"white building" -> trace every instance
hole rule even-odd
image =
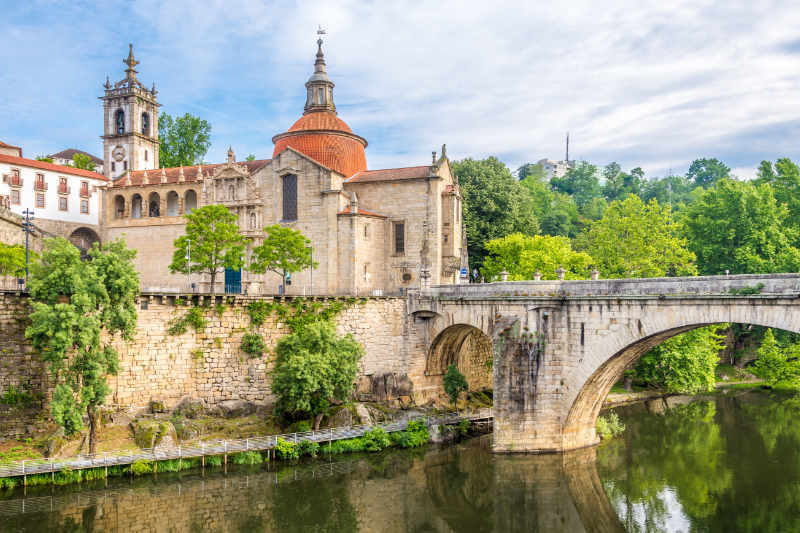
[[[94,164],[94,172],[103,173],[103,160],[93,155],[83,151],[70,148],[48,156],[48,157],[52,158],[54,163],[60,165],[73,166],[73,158],[75,154],[80,154],[89,157]]]
[[[574,165],[575,161],[562,160],[558,161],[547,159],[542,159],[537,162],[543,169],[548,180],[554,177],[559,178],[564,176]]]
[[[100,211],[102,207],[102,193],[108,181],[106,177],[95,172],[0,153],[0,204],[9,206],[12,212],[22,215],[23,211],[28,209],[34,212],[34,222],[37,227],[52,234],[68,236],[77,246],[85,250],[94,242],[99,241],[99,231]]]

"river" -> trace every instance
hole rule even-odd
[[[709,531],[800,532],[800,399],[755,391],[703,399],[677,397],[615,409],[628,428],[623,436],[591,449],[564,455],[495,455],[490,453],[491,435],[470,439],[457,445],[315,461],[295,466],[231,468],[228,472],[185,473],[53,488],[43,487],[6,493],[0,503],[0,531],[165,531],[388,532],[668,532]]]

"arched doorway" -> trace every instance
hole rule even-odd
[[[86,258],[88,252],[92,247],[94,243],[100,243],[100,239],[96,232],[89,228],[81,227],[71,233],[69,239],[71,243],[81,250],[81,254],[82,258]]]
[[[185,209],[185,213],[188,213],[197,208],[197,195],[195,191],[191,189],[186,191],[184,201]]]
[[[125,198],[121,195],[116,195],[114,201],[114,218],[123,218],[125,210]]]
[[[143,203],[141,195],[137,193],[132,197],[131,204],[131,218],[138,219],[142,217],[142,203]]]
[[[176,191],[170,191],[167,196],[167,216],[178,216],[178,210],[179,197]]]
[[[438,334],[432,343],[426,361],[425,376],[444,376],[449,365],[455,364],[461,373],[466,377],[470,391],[489,389],[493,388],[491,367],[493,354],[491,339],[482,331],[476,327],[466,324],[456,324],[448,327]]]
[[[159,193],[153,192],[149,195],[148,202],[148,217],[160,217],[160,198]]]

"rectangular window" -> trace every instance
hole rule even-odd
[[[370,236],[369,228],[369,224],[367,223],[365,223],[364,228],[364,240],[369,240]]]
[[[46,190],[45,183],[45,179],[44,174],[38,173],[40,174],[36,174],[35,189],[38,190]]]
[[[148,152],[146,149],[144,152],[144,160],[147,161],[148,161]]]
[[[86,197],[90,196],[89,195],[89,191],[88,182],[86,181],[82,181],[81,184],[80,191],[80,195]]]
[[[394,244],[395,254],[404,254],[405,250],[405,226],[404,222],[394,222]]]
[[[128,165],[127,161],[124,161],[123,164],[123,170],[127,170],[128,169]]]
[[[22,183],[20,177],[20,173],[19,169],[12,169],[11,172],[11,181],[10,185],[15,186],[21,186]]]
[[[36,207],[39,208],[45,208],[45,194],[43,193],[36,193]]]
[[[67,184],[67,179],[64,177],[59,177],[59,182],[58,193],[61,194],[68,194],[69,192]]]
[[[67,211],[68,207],[67,197],[59,197],[59,210],[66,211]]]
[[[80,212],[84,214],[88,214],[89,212],[89,207],[88,200],[81,200],[80,205]]]
[[[10,200],[11,204],[15,205],[19,205],[21,203],[20,200],[20,191],[13,188],[10,192]]]
[[[111,171],[114,172],[115,172],[115,162],[112,161],[111,164]]]
[[[282,220],[289,221],[297,220],[298,215],[297,200],[297,176],[293,174],[289,174],[283,177],[283,215]]]

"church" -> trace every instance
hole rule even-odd
[[[102,240],[125,239],[129,247],[136,249],[142,291],[308,295],[391,295],[428,285],[458,283],[468,264],[461,198],[457,178],[452,174],[445,147],[426,165],[387,169],[368,169],[366,154],[367,140],[357,134],[336,114],[333,80],[328,76],[320,38],[313,73],[305,84],[307,97],[302,116],[284,132],[272,137],[272,153],[269,159],[238,161],[232,148],[223,163],[159,169],[158,115],[159,105],[154,83],[150,89],[139,81],[132,45],[126,60],[125,78],[112,85],[107,78],[102,99],[104,111],[103,160],[104,174],[112,180],[106,188],[100,226]],[[227,270],[212,288],[208,276],[171,274],[168,267],[174,252],[173,241],[185,232],[185,213],[208,204],[223,204],[237,215],[240,232],[250,239],[248,253],[262,241],[264,227],[277,223],[298,230],[310,240],[316,268],[294,273],[285,287],[278,275]]]

